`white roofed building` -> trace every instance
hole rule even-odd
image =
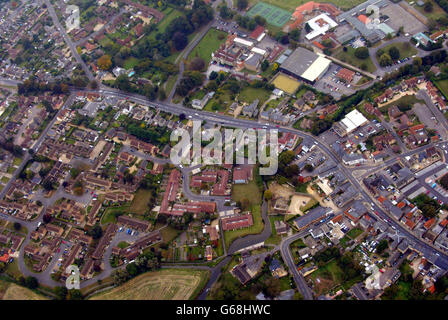
[[[323,35],[329,30],[337,26],[338,24],[325,13],[323,13],[309,20],[307,23],[312,30],[312,31],[306,35],[306,40],[311,40],[321,35]]]
[[[360,127],[368,123],[368,119],[364,117],[364,115],[357,110],[355,109],[346,115],[340,122],[335,125],[335,131],[341,136],[342,136],[346,135]]]

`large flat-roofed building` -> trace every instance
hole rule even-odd
[[[364,115],[357,110],[355,109],[347,114],[342,120],[335,125],[335,131],[341,136],[343,136],[347,134],[368,123],[368,119],[364,117]]]
[[[329,68],[331,61],[322,56],[315,53],[304,48],[298,47],[281,65],[280,70],[287,74],[310,83],[313,83],[323,76]]]
[[[329,30],[332,28],[336,27],[338,24],[325,13],[323,13],[307,21],[308,26],[313,30],[305,36],[307,40],[311,40],[321,35],[323,35]]]

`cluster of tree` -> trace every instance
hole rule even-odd
[[[393,64],[392,63],[400,58],[400,53],[399,49],[395,46],[392,46],[386,51],[382,49],[379,49],[376,54],[379,59],[379,64],[384,67],[384,66],[388,66]],[[411,44],[407,43],[404,45],[409,46]]]
[[[236,4],[238,9],[238,10],[242,10],[246,9],[249,3],[248,0],[237,0]]]
[[[436,217],[441,207],[441,206],[437,201],[433,199],[429,196],[425,194],[420,194],[420,195],[413,199],[414,204],[421,210],[423,215],[427,218],[431,218]]]
[[[70,289],[69,291],[66,287],[58,286],[53,289],[53,291],[57,300],[81,300],[84,298],[80,290],[74,289]]]
[[[367,47],[359,47],[355,49],[354,54],[358,59],[367,59],[369,56],[369,51]]]
[[[105,50],[114,57],[114,62],[123,62],[123,57],[133,56],[139,59],[147,58],[154,61],[158,61],[172,54],[172,49],[177,50],[183,50],[189,42],[187,36],[204,25],[213,20],[214,14],[213,9],[201,0],[195,0],[192,9],[188,10],[182,9],[186,15],[182,15],[172,20],[167,27],[164,32],[158,32],[157,26],[152,24],[146,27],[144,31],[148,35],[141,39],[128,53],[127,49],[122,49],[117,43],[111,43],[105,46]],[[169,1],[180,5],[186,1],[180,0],[178,1]],[[156,32],[154,37],[153,32]]]
[[[252,18],[248,16],[237,15],[235,19],[235,20],[239,26],[245,29],[252,31],[258,26],[256,25],[265,26],[267,22],[266,19],[258,15],[257,15]]]
[[[95,224],[91,229],[89,229],[87,233],[94,239],[100,239],[102,236],[103,235],[103,231],[100,225],[99,224]]]
[[[331,128],[333,121],[332,121],[328,119],[316,119],[313,123],[311,129],[311,133],[316,136],[317,136],[322,133]]]
[[[282,44],[285,45],[291,44],[293,47],[297,47],[300,37],[300,29],[293,29],[288,33],[282,32],[284,31],[279,31],[273,35],[273,38]]]
[[[115,285],[120,285],[142,273],[150,271],[154,271],[160,268],[160,264],[161,256],[160,252],[155,252],[154,248],[151,248],[151,251],[143,253],[136,258],[134,262],[128,264],[125,269],[119,269],[113,272],[112,277]]]
[[[23,155],[23,151],[22,147],[19,146],[14,144],[13,142],[13,138],[11,137],[6,140],[7,141],[0,142],[0,148],[2,148],[7,151],[11,152],[14,156],[18,157],[22,157]]]
[[[132,122],[126,126],[126,131],[130,134],[135,136],[143,141],[151,143],[155,145],[162,145],[168,142],[169,140],[170,133],[165,130],[158,127],[142,127],[139,123]]]
[[[235,12],[230,9],[226,4],[223,4],[219,9],[219,13],[221,18],[225,20],[229,20],[233,18],[235,14]]]
[[[19,285],[26,287],[30,289],[35,289],[39,287],[39,284],[38,279],[32,276],[25,277],[21,276],[18,280]]]
[[[40,94],[44,92],[50,92],[53,94],[64,94],[68,92],[68,84],[70,83],[64,82],[39,82],[35,77],[31,77],[27,79],[22,83],[18,85],[18,93],[21,95],[25,95]]]
[[[287,178],[291,178],[297,176],[299,172],[299,169],[297,165],[293,164],[291,166],[291,162],[294,160],[295,154],[292,150],[288,150],[283,152],[279,155],[278,162],[278,174],[283,176]]]
[[[183,97],[187,96],[189,92],[193,89],[202,85],[205,79],[204,80],[204,76],[201,72],[195,71],[186,71],[183,76],[183,77],[180,81],[176,89],[176,93],[181,96]]]

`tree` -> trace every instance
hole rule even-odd
[[[261,69],[262,71],[266,71],[267,70],[269,66],[269,62],[266,60],[264,60],[261,65]]]
[[[121,90],[126,91],[130,91],[131,87],[130,80],[129,82],[129,77],[125,74],[120,74],[115,80],[114,85]]]
[[[67,288],[62,286],[56,286],[53,290],[57,298],[57,300],[65,300],[68,292]]]
[[[293,29],[289,34],[289,38],[293,40],[298,41],[300,40],[300,29]]]
[[[237,0],[237,6],[238,10],[241,10],[239,11],[246,9],[248,5],[248,0]]]
[[[48,191],[50,191],[54,189],[54,186],[51,180],[49,179],[45,179],[42,184],[43,188]]]
[[[38,281],[35,277],[29,276],[25,278],[25,286],[30,289],[36,289],[39,285]]]
[[[104,70],[108,70],[111,68],[112,64],[111,56],[106,54],[105,54],[98,59],[97,64],[100,69]]]
[[[264,198],[269,201],[270,200],[272,199],[273,195],[272,191],[270,190],[266,190],[264,193]]]
[[[388,248],[388,241],[386,240],[381,240],[376,248],[376,252],[379,254],[381,254],[385,251],[384,250]]]
[[[280,294],[281,288],[280,284],[280,280],[272,277],[270,277],[263,283],[264,287],[265,287],[263,291],[268,297],[272,298],[276,297]]]
[[[196,58],[193,58],[189,65],[190,70],[197,71],[202,71],[205,67],[205,62],[202,58],[198,57],[194,57]]]
[[[73,193],[78,196],[82,196],[84,193],[84,186],[81,180],[77,180],[74,185],[73,189]]]
[[[390,56],[392,60],[396,60],[399,59],[400,55],[399,49],[397,47],[393,46],[391,47],[390,47],[388,51]]]
[[[367,47],[359,47],[355,49],[354,54],[358,59],[367,59],[369,56],[369,52]]]
[[[424,11],[428,13],[429,13],[433,11],[433,3],[431,1],[427,1],[424,5]]]
[[[46,212],[43,216],[43,222],[46,224],[51,222],[52,218],[51,214],[47,213]]]
[[[392,59],[389,54],[385,53],[381,55],[379,60],[379,64],[384,67],[384,66],[388,66],[392,64]]]
[[[209,80],[214,80],[218,77],[218,73],[216,71],[212,71],[209,76]]]
[[[183,50],[187,45],[188,43],[188,39],[185,33],[181,32],[177,32],[175,33],[174,34],[172,39],[173,43],[173,44],[176,50],[179,51]]]
[[[255,15],[253,19],[254,19],[255,23],[261,26],[265,26],[267,22],[265,18],[259,15]]]
[[[222,5],[220,8],[219,14],[220,12],[220,17],[225,20],[231,19],[234,15],[234,12],[228,8],[226,4]]]
[[[13,226],[16,231],[19,231],[21,228],[21,224],[18,222],[14,222]]]
[[[98,82],[95,80],[91,80],[89,84],[89,85],[91,89],[96,90],[98,87]]]
[[[330,39],[326,39],[322,41],[322,45],[327,48],[331,48],[333,47],[333,43]]]
[[[70,291],[69,289],[67,296],[67,300],[83,300],[84,297],[83,296],[80,290],[76,289],[71,289]]]
[[[305,163],[304,170],[308,172],[312,172],[314,168],[313,167],[311,164],[307,163],[306,165]]]
[[[94,239],[98,239],[102,237],[103,231],[99,224],[97,224],[89,230],[88,233]]]

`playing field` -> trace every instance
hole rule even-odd
[[[28,289],[6,281],[0,281],[0,294],[1,300],[47,300],[47,298],[32,291]]]
[[[158,271],[145,273],[131,280],[120,286],[91,297],[92,300],[184,300],[193,299],[198,294],[200,290],[207,282],[209,272],[204,270],[182,269],[165,269]]]
[[[264,17],[268,23],[274,26],[278,27],[282,27],[287,22],[288,22],[292,15],[291,13],[283,9],[277,7],[273,5],[262,2],[259,2],[253,6],[247,13],[248,17],[253,17],[257,15]]]
[[[296,92],[300,85],[299,81],[295,79],[282,74],[279,74],[273,81],[274,86],[279,89],[289,94],[293,94]]]

